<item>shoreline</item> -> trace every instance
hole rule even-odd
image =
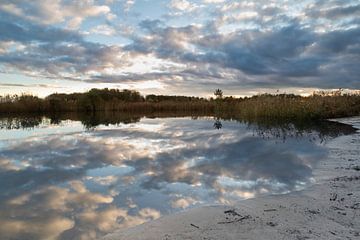
[[[342,136],[333,139],[326,143],[329,153],[327,160],[321,161],[312,172],[316,183],[303,190],[281,195],[273,195],[243,200],[232,206],[225,206],[221,205],[200,207],[169,215],[160,218],[128,229],[118,231],[107,235],[100,239],[107,240],[151,240],[200,239],[204,240],[227,239],[316,239],[358,239],[360,235],[360,141],[360,130],[354,134]],[[352,125],[356,128],[360,128],[360,117],[351,117],[331,120]]]

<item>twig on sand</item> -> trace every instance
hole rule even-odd
[[[196,225],[191,223],[190,225],[193,227],[198,228],[196,229],[200,229],[200,227]]]
[[[278,225],[278,224],[271,221],[266,223],[268,226],[274,227]]]
[[[250,215],[246,215],[246,216],[230,221],[217,222],[219,223],[217,224],[226,224],[230,223],[239,222],[243,220],[251,218],[250,217]]]
[[[330,196],[330,201],[335,201],[337,198],[337,194],[335,193],[331,193]]]
[[[264,213],[265,212],[277,211],[277,209],[264,209]]]
[[[240,216],[241,218],[241,215],[234,210],[233,209],[231,210],[224,211],[225,214],[229,214],[233,216]]]

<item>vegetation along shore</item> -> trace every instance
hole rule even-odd
[[[206,98],[182,96],[156,95],[150,95],[142,96],[139,92],[132,90],[104,89],[93,89],[84,93],[74,93],[68,94],[58,93],[52,94],[44,98],[40,98],[32,95],[12,95],[0,96],[0,115],[28,113],[42,114],[72,112],[92,113],[97,112],[170,112],[194,112],[211,115],[220,116],[231,116],[248,120],[266,118],[270,119],[287,120],[295,120],[310,119],[315,120],[360,115],[360,92],[345,93],[341,90],[325,92],[317,92],[307,97],[291,94],[264,94],[241,98],[229,97],[223,97],[222,91],[218,89],[214,92],[215,98]]]

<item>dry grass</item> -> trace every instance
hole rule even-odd
[[[233,110],[236,115],[242,118],[266,118],[290,120],[297,119],[323,119],[352,116],[360,114],[360,95],[322,96],[315,95],[308,97],[303,97],[291,95],[262,95],[260,96],[254,97],[240,101],[236,103]]]
[[[230,116],[251,121],[258,119],[269,119],[289,121],[293,120],[318,119],[316,120],[324,119],[360,115],[360,93],[353,94],[329,93],[315,94],[309,97],[303,97],[290,94],[283,94],[273,95],[267,94],[259,95],[248,98],[236,98],[208,99],[191,97],[175,96],[156,96],[154,95],[143,97],[134,91],[113,91],[105,89],[103,90],[92,90],[86,93],[62,94],[55,94],[43,99],[31,95],[11,96],[0,97],[0,114],[21,113],[52,113],[75,112],[122,112],[135,113],[168,112],[183,112],[222,116]]]

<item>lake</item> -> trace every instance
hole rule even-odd
[[[125,115],[103,116],[84,116],[80,117],[62,116],[44,117],[40,116],[0,118],[0,239],[95,239],[112,231],[137,225],[164,215],[203,205],[231,204],[243,199],[270,194],[281,194],[303,189],[314,182],[312,171],[319,161],[326,159],[328,151],[324,144],[333,138],[341,135],[353,133],[355,129],[348,125],[328,121],[318,122],[280,124],[265,122],[252,123],[230,119],[223,119],[209,116],[143,115]]]

